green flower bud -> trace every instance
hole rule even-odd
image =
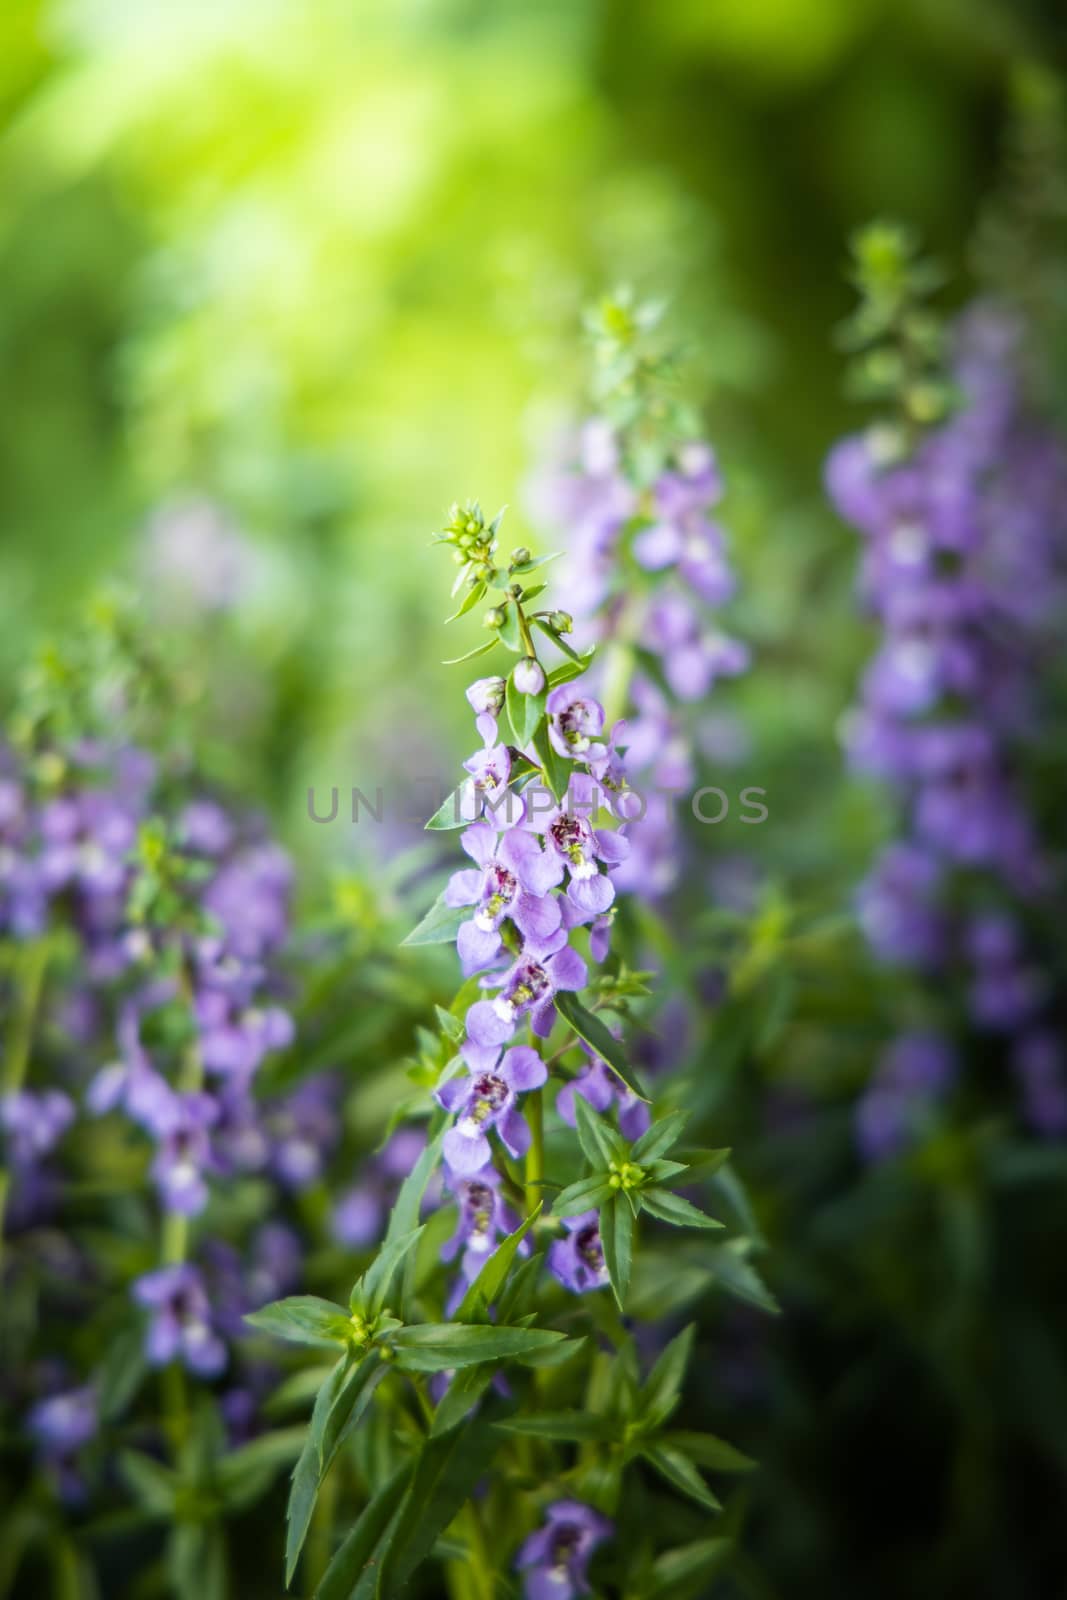
[[[525,546],[514,549],[511,553],[510,560],[510,566],[514,567],[526,564],[532,559],[531,551]]]
[[[497,607],[493,607],[486,612],[483,621],[483,625],[488,629],[498,629],[502,627],[506,619],[506,614],[503,608]]]
[[[570,633],[573,628],[573,619],[571,615],[561,610],[557,610],[550,613],[549,624],[554,630],[560,633]]]

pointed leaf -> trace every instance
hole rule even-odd
[[[641,1455],[671,1485],[706,1509],[712,1511],[721,1510],[721,1504],[708,1488],[699,1473],[686,1456],[676,1450],[660,1445],[651,1445],[642,1449]]]
[[[621,1426],[611,1418],[579,1411],[542,1413],[530,1416],[506,1418],[496,1424],[497,1429],[510,1433],[554,1440],[580,1442],[590,1441],[609,1442],[621,1438]]]
[[[332,1559],[322,1580],[315,1591],[314,1600],[352,1600],[362,1577],[377,1570],[376,1558],[385,1544],[388,1532],[398,1513],[414,1471],[414,1463],[409,1462],[399,1469],[372,1498]]]
[[[707,1581],[719,1572],[734,1551],[735,1545],[732,1539],[723,1537],[694,1542],[663,1553],[653,1564],[651,1586],[643,1592],[643,1600],[699,1600],[708,1593]]]
[[[576,1129],[581,1149],[596,1173],[602,1175],[606,1172],[611,1162],[619,1159],[625,1151],[625,1144],[590,1105],[584,1096],[576,1094],[573,1101],[576,1120]]]
[[[457,609],[445,620],[447,624],[466,614],[487,594],[487,585],[483,582],[479,582],[471,588]]]
[[[547,723],[542,722],[532,736],[532,743],[540,761],[543,781],[557,802],[562,803],[568,788],[570,776],[570,763],[563,760],[554,749],[548,735]]]
[[[728,1442],[712,1434],[683,1431],[672,1431],[664,1435],[659,1442],[665,1446],[679,1451],[700,1466],[708,1469],[726,1472],[749,1472],[757,1466],[756,1462]]]
[[[468,782],[466,781],[454,790],[425,824],[424,829],[430,831],[445,831],[468,827],[476,818],[476,810],[469,798]],[[464,799],[468,799],[466,809],[464,807]]]
[[[508,717],[516,744],[521,749],[525,749],[531,742],[544,714],[546,699],[545,690],[538,694],[523,694],[515,686],[513,669],[506,682],[506,705]]]
[[[570,1186],[555,1197],[552,1206],[552,1216],[562,1219],[580,1215],[585,1211],[598,1208],[603,1201],[614,1192],[603,1176],[599,1174],[583,1180]]]
[[[633,1161],[645,1166],[663,1156],[680,1138],[690,1114],[684,1110],[677,1110],[653,1123],[632,1147],[631,1157]]]
[[[654,1365],[641,1393],[641,1415],[644,1426],[648,1428],[659,1428],[677,1405],[689,1362],[695,1331],[695,1324],[691,1324],[664,1348]]]
[[[634,1220],[629,1206],[615,1195],[602,1206],[600,1213],[600,1235],[611,1286],[620,1310],[624,1309],[624,1303],[629,1284],[632,1265],[632,1252]]]
[[[640,1191],[641,1204],[649,1213],[661,1220],[676,1226],[692,1226],[710,1230],[722,1229],[724,1225],[719,1221],[712,1218],[682,1197],[662,1188],[651,1188]]]
[[[586,1042],[595,1054],[606,1062],[628,1089],[640,1099],[647,1102],[648,1098],[627,1058],[623,1048],[599,1018],[584,1007],[570,991],[560,991],[555,998],[556,1007],[578,1036]],[[576,1106],[582,1097],[576,1097]]]
[[[445,904],[443,892],[415,927],[401,942],[401,947],[448,943],[453,943],[462,924],[472,916],[472,907],[452,907]]]
[[[473,648],[459,657],[447,659],[441,663],[444,665],[450,665],[461,664],[482,655],[493,649],[497,641],[495,633],[493,637]]]
[[[414,1325],[400,1329],[391,1340],[398,1366],[405,1370],[431,1372],[455,1369],[486,1361],[522,1358],[566,1341],[565,1334],[549,1329],[505,1327],[442,1323]]]
[[[373,1262],[356,1287],[360,1291],[357,1299],[356,1289],[353,1290],[352,1311],[364,1308],[372,1316],[377,1316],[387,1304],[396,1274],[409,1253],[417,1244],[424,1230],[424,1226],[420,1226],[392,1240],[387,1237]]]
[[[508,1235],[485,1262],[474,1281],[469,1287],[456,1313],[457,1320],[465,1321],[470,1319],[479,1300],[487,1306],[492,1304],[501,1290],[519,1248],[544,1208],[540,1204],[526,1218],[518,1228]]]
[[[316,1296],[306,1295],[286,1298],[245,1315],[244,1320],[258,1329],[288,1341],[322,1347],[330,1347],[346,1341],[352,1331],[349,1316],[344,1307]]]

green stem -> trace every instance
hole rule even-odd
[[[176,1455],[184,1443],[188,1433],[189,1412],[186,1375],[180,1361],[173,1361],[161,1374],[165,1423]],[[204,1067],[195,1029],[195,1000],[191,972],[183,959],[179,980],[180,992],[187,1005],[195,1034],[186,1050],[177,1086],[184,1093],[197,1093],[204,1084]],[[168,1211],[163,1214],[160,1247],[161,1263],[165,1266],[180,1266],[187,1260],[189,1246],[189,1218],[184,1214]]]
[[[16,969],[17,996],[13,1007],[7,1047],[0,1084],[0,1090],[5,1096],[19,1091],[22,1087],[29,1063],[38,1011],[50,954],[50,944],[46,938],[30,943],[20,954]],[[0,1170],[0,1267],[2,1265],[4,1215],[11,1184],[11,1172],[5,1167]]]
[[[544,1173],[544,1120],[543,1089],[536,1089],[526,1095],[524,1109],[531,1136],[531,1143],[526,1155],[525,1176],[525,1193],[527,1213],[532,1212],[544,1199],[543,1183]]]

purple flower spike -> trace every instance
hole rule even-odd
[[[517,1095],[542,1086],[547,1078],[547,1068],[538,1053],[528,1046],[513,1047],[497,1059],[498,1051],[494,1046],[484,1048],[468,1042],[462,1050],[469,1069],[468,1075],[450,1079],[437,1091],[437,1099],[444,1108],[457,1114],[457,1123],[446,1135],[443,1148],[445,1159],[454,1173],[466,1176],[480,1171],[491,1159],[491,1149],[487,1135],[495,1127],[510,1155],[517,1157],[525,1153],[530,1141],[529,1129],[517,1109]]]
[[[95,1437],[99,1424],[98,1407],[95,1393],[90,1385],[54,1394],[38,1402],[27,1416],[27,1430],[33,1438],[41,1464],[53,1479],[61,1499],[68,1504],[80,1504],[86,1497],[86,1488],[77,1467],[77,1453]]]
[[[526,938],[543,939],[555,934],[561,924],[559,902],[547,892],[562,880],[562,865],[552,854],[543,851],[535,835],[516,828],[501,835],[485,823],[476,823],[465,831],[460,843],[481,870],[468,869],[452,875],[444,897],[449,906],[476,906],[474,918],[461,926],[456,944],[466,973],[477,971],[492,961],[501,948],[500,925],[509,916]]]
[[[199,1271],[189,1263],[163,1268],[141,1277],[133,1286],[134,1299],[151,1313],[144,1347],[147,1358],[153,1366],[163,1366],[178,1358],[195,1375],[211,1379],[221,1373],[227,1362],[226,1348],[212,1326],[209,1302]]]
[[[572,759],[599,760],[606,754],[606,748],[595,741],[604,729],[605,713],[601,704],[585,693],[576,679],[555,688],[547,698],[549,736],[554,747],[559,754]]]
[[[75,1113],[73,1104],[67,1095],[57,1090],[49,1090],[38,1093],[20,1089],[0,1097],[0,1125],[11,1164],[17,1167],[31,1167],[49,1154],[73,1122]]]
[[[545,1526],[530,1536],[520,1548],[516,1565],[525,1572],[525,1600],[574,1600],[575,1596],[591,1593],[586,1570],[597,1546],[612,1535],[614,1527],[610,1521],[580,1501],[557,1501],[547,1508]]]
[[[600,1233],[597,1212],[592,1210],[563,1220],[567,1236],[553,1242],[549,1249],[547,1258],[549,1269],[569,1292],[579,1294],[597,1290],[608,1285],[609,1279]]]

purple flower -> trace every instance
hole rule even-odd
[[[1067,1080],[1062,1043],[1055,1035],[1044,1031],[1035,1031],[1023,1035],[1017,1042],[1013,1056],[1012,1065],[1022,1087],[1026,1117],[1033,1128],[1042,1136],[1060,1138],[1067,1134]]]
[[[501,1179],[491,1162],[479,1170],[465,1174],[454,1170],[446,1174],[446,1185],[456,1198],[458,1213],[456,1232],[441,1248],[441,1260],[451,1262],[462,1252],[459,1280],[447,1308],[449,1316],[453,1313],[467,1286],[475,1278],[500,1237],[515,1230],[519,1224],[518,1219],[502,1199],[500,1192]],[[529,1255],[532,1246],[525,1239],[520,1246],[520,1254]]]
[[[350,1248],[359,1249],[376,1242],[382,1235],[389,1206],[404,1177],[408,1174],[425,1147],[425,1134],[420,1128],[399,1128],[380,1151],[365,1165],[359,1182],[341,1195],[332,1212],[331,1231],[336,1241]]]
[[[929,1118],[932,1106],[945,1094],[955,1074],[956,1062],[950,1045],[936,1034],[913,1033],[900,1035],[883,1054],[874,1078],[856,1108],[856,1135],[861,1154],[867,1161],[878,1161],[898,1153],[913,1141]]]
[[[597,1212],[592,1210],[576,1216],[563,1219],[563,1226],[567,1231],[564,1237],[553,1242],[549,1248],[547,1262],[549,1269],[569,1292],[580,1294],[603,1288],[610,1282],[604,1255]]]
[[[27,1417],[27,1429],[34,1440],[41,1463],[53,1478],[61,1498],[69,1504],[79,1504],[85,1499],[85,1487],[77,1466],[78,1453],[97,1435],[99,1424],[97,1400],[93,1388],[87,1385],[52,1395],[36,1403]]]
[[[0,1127],[3,1131],[9,1159],[13,1166],[29,1168],[41,1161],[50,1153],[74,1121],[75,1111],[73,1103],[67,1095],[57,1089],[38,1092],[19,1090],[0,1096]]]
[[[570,1127],[576,1126],[574,1099],[576,1094],[586,1100],[593,1109],[602,1114],[608,1112],[613,1105],[617,1105],[620,1132],[626,1140],[635,1141],[650,1126],[650,1107],[623,1083],[615,1072],[600,1057],[592,1057],[578,1076],[560,1089],[556,1102],[557,1112]]]
[[[578,1501],[565,1500],[555,1502],[547,1508],[545,1525],[526,1539],[519,1552],[516,1565],[525,1572],[525,1600],[574,1600],[575,1596],[591,1593],[586,1570],[597,1547],[614,1532],[613,1524],[590,1507]]]
[[[629,853],[629,842],[619,833],[609,830],[594,830],[589,819],[596,809],[598,793],[595,783],[586,774],[575,774],[571,779],[564,804],[549,815],[544,825],[547,847],[569,871],[568,897],[581,912],[590,915],[599,915],[610,907],[615,897],[614,885],[606,875],[600,873],[598,863],[614,866],[626,859]]]
[[[512,679],[516,690],[522,695],[539,695],[545,686],[545,673],[535,658],[524,658],[518,662],[513,670]]]
[[[517,827],[500,834],[485,823],[476,823],[464,831],[460,842],[479,870],[465,869],[453,874],[445,893],[445,903],[451,906],[476,906],[475,916],[458,930],[457,947],[466,974],[486,966],[501,949],[500,927],[506,917],[510,917],[525,937],[535,940],[553,935],[561,925],[558,901],[547,892],[562,880],[562,866],[553,854],[543,851],[536,836]]]
[[[596,742],[604,727],[605,715],[602,705],[586,693],[578,680],[572,680],[550,691],[546,704],[549,736],[553,746],[559,754],[572,759],[595,760],[602,758],[606,753],[605,747]]]
[[[475,1045],[488,1046],[503,1044],[511,1037],[519,1018],[529,1012],[532,1030],[540,1037],[548,1038],[555,1019],[554,995],[561,990],[581,990],[588,980],[585,961],[566,942],[566,930],[562,929],[546,940],[527,940],[522,952],[500,980],[501,990],[494,1000],[476,1002],[467,1012],[466,1023],[468,1036]]]
[[[502,677],[497,676],[479,679],[466,689],[466,698],[476,716],[476,727],[486,747],[495,745],[498,735],[497,718],[505,703],[506,683]]]
[[[199,1092],[172,1096],[160,1130],[160,1142],[151,1170],[165,1209],[190,1216],[203,1209],[209,1196],[203,1173],[212,1166],[209,1130],[217,1119],[219,1110],[211,1096]]]
[[[456,1124],[445,1137],[443,1149],[445,1158],[452,1171],[465,1176],[479,1171],[492,1159],[488,1133],[495,1128],[509,1153],[516,1157],[525,1153],[530,1141],[529,1129],[516,1106],[519,1094],[541,1087],[547,1079],[547,1068],[538,1053],[528,1046],[514,1047],[499,1055],[498,1046],[481,1047],[468,1040],[462,1051],[469,1073],[448,1080],[435,1094],[439,1104],[457,1116]]]
[[[150,1312],[144,1352],[150,1364],[160,1367],[178,1359],[195,1375],[210,1379],[220,1374],[227,1362],[226,1347],[213,1328],[209,1302],[200,1273],[193,1265],[187,1263],[162,1268],[141,1277],[133,1285],[134,1300]]]
[[[266,1114],[266,1126],[272,1142],[271,1165],[281,1183],[294,1190],[305,1189],[319,1178],[329,1155],[340,1136],[336,1106],[336,1082],[329,1076],[318,1076],[306,1080],[283,1099],[275,1103]]]
[[[463,787],[460,799],[460,815],[473,821],[484,814],[493,826],[501,830],[518,825],[524,817],[524,807],[520,796],[509,789],[511,774],[511,755],[506,745],[495,745],[478,752],[463,764],[470,777]]]

